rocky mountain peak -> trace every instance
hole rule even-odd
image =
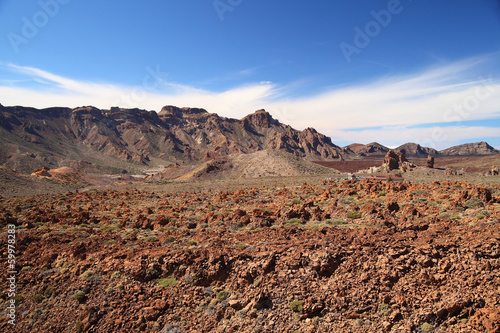
[[[200,108],[194,108],[186,107],[180,108],[175,106],[169,105],[167,105],[162,108],[158,115],[161,116],[165,116],[165,115],[169,116],[182,117],[186,115],[192,115],[205,114],[209,113],[204,109]]]
[[[255,126],[262,128],[268,128],[272,126],[273,125],[278,126],[280,125],[279,121],[275,120],[266,110],[262,109],[261,109],[243,118],[243,122],[248,122],[254,125]]]

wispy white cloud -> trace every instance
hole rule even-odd
[[[297,96],[298,86],[311,83],[307,81],[298,81],[287,86],[279,86],[270,82],[255,82],[222,91],[213,91],[159,79],[141,82],[136,86],[128,86],[81,81],[61,76],[36,68],[9,64],[0,67],[4,72],[9,71],[16,75],[15,80],[7,76],[0,83],[0,102],[5,105],[23,105],[36,107],[93,105],[102,108],[108,108],[112,106],[135,107],[158,111],[165,105],[201,107],[227,117],[240,118],[260,108],[265,108],[278,119],[299,129],[310,127],[332,137],[333,141],[366,142],[378,141],[387,145],[395,145],[411,141],[439,148],[451,145],[455,142],[467,139],[473,140],[500,136],[500,129],[492,127],[465,127],[459,125],[467,121],[500,118],[500,76],[498,54],[493,54],[442,65],[402,76],[384,77],[372,82],[346,86],[333,87],[313,95]],[[24,79],[39,82],[36,89],[22,83]],[[256,69],[242,70],[242,77]]]

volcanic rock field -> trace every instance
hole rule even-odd
[[[298,186],[265,185],[232,191],[154,192],[134,189],[72,192],[0,199],[0,220],[3,240],[7,240],[10,226],[16,229],[16,332],[411,332],[500,332],[500,185],[491,184],[486,187],[465,182],[451,181],[416,184],[362,180],[326,180],[321,183]],[[1,273],[1,298],[7,300],[7,269]],[[10,332],[12,328],[4,317],[0,330]]]

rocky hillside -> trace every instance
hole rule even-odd
[[[364,145],[364,144],[355,143],[348,146],[344,147],[344,152],[349,155],[360,156],[360,157],[369,156],[384,156],[390,149],[376,142],[375,142]]]
[[[393,149],[396,152],[400,152],[404,154],[408,157],[425,157],[429,155],[436,156],[443,156],[484,155],[495,155],[500,153],[500,152],[485,142],[479,142],[460,145],[439,151],[429,147],[424,147],[415,143],[407,143]],[[387,147],[375,142],[364,145],[357,143],[349,145],[343,148],[345,155],[352,157],[383,157],[391,149]]]
[[[477,143],[470,143],[457,146],[453,147],[440,151],[441,154],[446,155],[488,155],[499,154],[500,152],[485,142],[479,142]]]
[[[103,110],[93,107],[36,109],[24,107],[4,107],[0,105],[0,164],[28,172],[41,166],[58,167],[84,160],[99,164],[121,166],[120,161],[146,165],[155,165],[181,161],[201,161],[236,153],[248,153],[268,149],[281,150],[302,158],[313,160],[328,160],[341,159],[342,149],[332,143],[330,139],[311,128],[299,131],[274,119],[265,110],[260,110],[240,120],[221,117],[203,109],[166,106],[159,112],[136,109],[111,108],[110,110]]]
[[[396,152],[400,152],[407,156],[417,157],[421,157],[429,155],[433,155],[432,156],[441,154],[440,153],[440,152],[435,149],[427,147],[423,147],[418,144],[414,143],[407,143],[405,144],[400,146],[395,149]]]

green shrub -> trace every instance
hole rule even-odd
[[[378,308],[379,313],[384,316],[387,316],[391,313],[389,304],[381,303]]]
[[[73,297],[74,297],[75,301],[76,300],[80,303],[84,303],[87,297],[86,298],[86,293],[83,291],[79,291],[75,293]]]
[[[249,245],[241,242],[238,242],[236,245],[238,249],[243,250],[247,248],[248,246]]]
[[[172,235],[168,236],[165,240],[166,243],[171,243],[175,241],[177,239],[173,236]]]
[[[352,211],[347,214],[347,217],[351,219],[358,219],[362,217],[362,213],[358,211]]]
[[[301,222],[301,220],[297,218],[293,218],[289,219],[285,224],[285,228],[286,227],[298,226]]]
[[[189,245],[193,245],[194,246],[198,245],[198,242],[194,240],[189,240],[188,243]]]
[[[484,205],[484,204],[480,199],[476,198],[472,198],[467,201],[466,200],[465,204],[464,204],[466,208],[472,209],[485,206]]]
[[[220,303],[221,302],[227,299],[231,293],[231,291],[227,290],[223,290],[217,293],[217,299]]]
[[[42,298],[44,298],[42,294],[40,293],[38,293],[34,295],[32,299],[34,301],[32,302],[39,303],[44,299]]]
[[[115,231],[119,229],[119,227],[115,225],[105,225],[100,228],[101,231],[108,231],[110,232]]]
[[[422,332],[430,332],[434,330],[434,326],[431,324],[427,323],[423,323],[420,328],[421,328]]]
[[[83,327],[83,325],[82,321],[78,320],[75,324],[75,328],[77,332],[81,332]]]
[[[161,278],[156,280],[161,287],[168,288],[176,285],[178,282],[175,277],[171,276],[165,278]]]
[[[292,198],[292,203],[295,204],[300,204],[301,202],[302,201],[298,198],[294,198],[293,200]]]
[[[340,218],[337,218],[328,220],[327,221],[328,224],[337,225],[343,225],[348,223],[344,220],[346,219]]]
[[[95,271],[91,270],[88,270],[86,271],[80,275],[80,279],[83,280],[87,280],[91,275],[95,274]]]
[[[44,294],[44,296],[48,298],[50,298],[54,292],[55,290],[55,288],[51,286],[49,286],[45,289]]]
[[[147,242],[154,242],[158,241],[157,237],[155,236],[149,236],[145,238],[144,241]]]
[[[303,308],[303,305],[304,301],[300,301],[296,300],[297,301],[292,301],[290,304],[290,309],[294,312],[301,312]]]
[[[386,192],[384,191],[379,191],[378,195],[379,197],[382,196],[386,196]]]

